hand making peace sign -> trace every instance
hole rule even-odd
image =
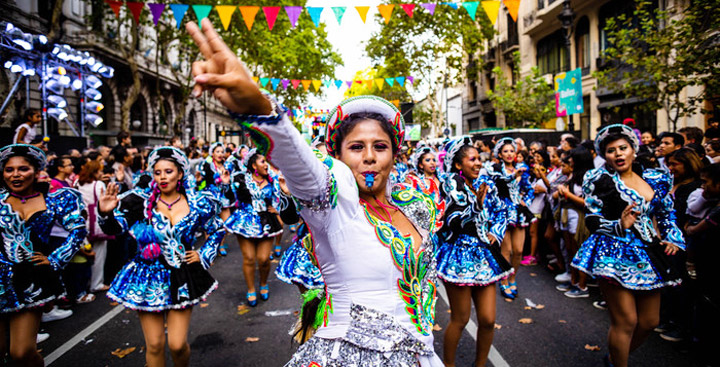
[[[192,93],[193,97],[198,97],[205,91],[211,92],[224,106],[234,112],[244,114],[269,115],[272,110],[272,105],[261,93],[245,66],[222,40],[208,19],[202,19],[202,30],[193,22],[186,23],[186,28],[201,52],[205,60],[193,62],[192,73],[196,84]]]

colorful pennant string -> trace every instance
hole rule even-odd
[[[248,30],[251,30],[258,12],[262,8],[269,31],[273,29],[282,7],[278,6],[267,6],[201,5],[146,3],[134,1],[125,2],[113,0],[103,0],[110,6],[117,18],[124,3],[127,7],[136,23],[139,22],[144,6],[148,6],[152,16],[153,23],[157,25],[165,9],[169,7],[176,22],[176,27],[179,29],[186,13],[191,5],[198,23],[203,19],[208,17],[213,8],[215,8],[225,31],[229,28],[235,10],[239,9]],[[521,0],[487,0],[479,1],[428,3],[418,4],[433,16],[438,4],[451,7],[456,10],[462,8],[466,10],[471,19],[475,21],[478,8],[481,4],[492,24],[496,22],[501,2],[504,3],[513,19],[517,21],[518,10]],[[291,28],[295,28],[302,11],[306,9],[315,26],[319,28],[322,13],[326,7],[284,6]],[[395,6],[398,5],[409,18],[413,18],[416,8],[416,4],[410,3],[402,3],[398,4],[383,4],[376,6],[386,25],[390,22]],[[340,26],[348,8],[343,6],[331,7],[337,21]],[[366,23],[370,6],[354,6],[362,22]]]
[[[263,88],[268,87],[275,90],[281,87],[286,90],[291,87],[294,89],[300,88],[300,84],[307,91],[312,85],[318,92],[321,87],[328,88],[334,87],[340,89],[344,87],[350,88],[355,84],[364,86],[369,89],[376,87],[382,91],[386,83],[391,87],[397,86],[405,88],[407,81],[412,86],[416,78],[409,76],[400,76],[392,78],[379,78],[363,80],[348,80],[348,81],[328,79],[320,80],[307,80],[260,77],[253,77],[253,80]]]

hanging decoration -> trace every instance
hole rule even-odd
[[[350,88],[355,84],[363,85],[370,90],[375,87],[382,91],[386,84],[390,87],[398,86],[403,87],[414,84],[415,80],[414,76],[400,76],[392,78],[385,78],[346,80],[347,81],[340,80],[326,79],[322,80],[316,79],[296,79],[276,78],[260,77],[254,76],[253,80],[263,88],[270,88],[274,90],[281,86],[285,91],[289,88],[298,89],[301,85],[306,91],[312,86],[316,91],[320,91],[321,87],[341,89],[342,87]]]

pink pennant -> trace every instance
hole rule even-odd
[[[296,80],[291,80],[291,84],[293,88],[293,89],[297,89],[300,83],[300,80],[298,80],[294,79]]]
[[[434,15],[435,7],[436,9],[436,4],[434,3],[421,3],[423,4],[419,4],[424,8],[432,15]]]
[[[271,7],[263,7],[263,11],[266,17],[269,29],[270,30],[272,30],[274,26],[277,17],[280,10],[280,6],[273,6]]]
[[[413,17],[413,12],[416,5],[414,4],[409,3],[405,4],[400,4],[400,7],[405,11],[407,15],[411,18]]]
[[[299,6],[287,6],[284,8],[289,18],[291,25],[292,28],[295,28],[299,17],[302,11],[303,7]]]

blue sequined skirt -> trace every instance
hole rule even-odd
[[[295,241],[284,253],[275,271],[276,276],[285,283],[292,284],[299,284],[308,289],[324,288],[324,283],[320,271],[312,262],[309,254],[302,244],[302,239]]]
[[[508,262],[502,256],[498,245],[488,245],[480,241],[477,237],[462,234],[452,243],[441,241],[437,253],[437,268],[438,276],[442,281],[468,286],[485,286],[507,277],[515,271]]]
[[[184,264],[179,268],[172,268],[164,262],[162,257],[152,260],[146,260],[138,256],[122,268],[113,281],[107,294],[108,297],[130,309],[149,312],[157,312],[167,310],[185,309],[203,301],[217,288],[218,284],[200,263]]]
[[[608,236],[600,234],[593,234],[584,242],[572,261],[572,266],[588,274],[613,280],[619,283],[622,287],[634,290],[650,290],[680,284],[681,280],[679,277],[664,275],[671,273],[669,268],[660,266],[657,262],[653,262],[647,251],[646,244],[633,235],[630,243],[625,243]]]
[[[65,296],[65,291],[59,274],[52,269],[50,265],[36,266],[30,262],[14,263],[2,261],[0,264],[0,313],[10,313],[43,306],[48,303]]]
[[[246,238],[261,238],[274,237],[282,232],[282,226],[277,215],[269,212],[262,212],[256,213],[249,204],[241,204],[239,208],[232,213],[225,222],[225,226],[226,230]]]
[[[211,184],[206,186],[203,190],[209,192],[214,198],[220,202],[222,208],[227,208],[232,207],[232,203],[230,201],[222,191],[222,190],[219,186],[214,184]]]
[[[527,227],[533,222],[537,220],[530,210],[527,206],[517,205],[512,203],[511,199],[505,199],[504,202],[506,204],[508,219],[508,225],[516,227]]]

